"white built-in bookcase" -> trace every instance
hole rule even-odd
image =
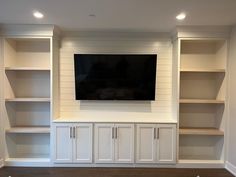
[[[179,160],[183,162],[195,162],[224,163],[224,143],[225,139],[224,137],[226,117],[226,104],[227,54],[227,40],[223,39],[195,38],[188,39],[184,38],[179,40],[180,49],[179,62],[179,140]]]
[[[49,166],[51,163],[52,146],[51,145],[52,135],[51,124],[53,117],[58,117],[58,107],[59,103],[58,98],[58,82],[59,68],[58,64],[59,60],[59,44],[58,39],[59,31],[54,25],[1,25],[0,30],[2,50],[1,60],[2,66],[1,70],[3,92],[1,99],[3,103],[1,108],[3,125],[0,126],[4,129],[0,134],[3,135],[4,151],[4,166]]]
[[[51,105],[52,96],[51,92],[52,84],[52,65],[52,37],[39,37],[21,36],[19,37],[7,37],[3,38],[4,78],[4,98],[5,102],[4,106],[5,140],[5,161],[10,164],[13,164],[19,162],[50,162],[50,137],[51,111],[52,110]]]

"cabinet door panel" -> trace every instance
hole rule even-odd
[[[114,159],[114,140],[112,137],[113,124],[95,124],[95,163],[112,163]]]
[[[115,126],[116,130],[115,135],[115,162],[120,163],[133,163],[134,159],[134,138],[134,125],[132,124],[116,124]]]
[[[156,125],[154,124],[138,124],[137,127],[137,141],[136,148],[137,146],[136,158],[136,162],[139,163],[154,163],[156,159],[155,160],[156,154],[156,141],[154,138],[154,130]]]
[[[72,161],[72,142],[70,129],[70,125],[66,124],[61,124],[63,125],[56,125],[54,128],[55,135],[54,140],[54,160],[55,162],[64,163],[71,163]]]
[[[74,125],[75,131],[75,135],[74,139],[73,152],[74,157],[73,161],[79,163],[91,163],[92,161],[92,124],[76,124]]]
[[[159,132],[158,139],[158,143],[157,150],[158,148],[157,158],[157,162],[160,163],[176,163],[176,125],[164,124],[160,125],[158,125],[158,134]]]

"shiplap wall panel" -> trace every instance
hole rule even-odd
[[[143,113],[150,113],[150,115],[155,115],[157,119],[160,118],[171,118],[172,112],[172,45],[170,39],[156,38],[133,38],[105,37],[101,38],[79,37],[63,37],[60,52],[60,118],[79,118],[81,112],[87,111],[91,112],[95,111],[112,112],[119,112],[133,113],[132,115]],[[156,95],[155,101],[79,101],[75,100],[74,65],[74,53],[95,53],[118,54],[157,54]]]

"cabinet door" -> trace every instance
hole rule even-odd
[[[137,124],[137,134],[136,139],[137,137],[136,145],[137,149],[136,154],[136,162],[139,163],[154,163],[156,160],[156,146],[155,131],[156,124]]]
[[[71,163],[72,161],[72,128],[70,124],[58,124],[54,126],[54,162],[63,163]]]
[[[156,127],[158,128],[157,135],[157,162],[160,163],[167,163],[171,164],[172,163],[176,163],[176,125],[174,124],[160,124]]]
[[[73,162],[82,163],[91,163],[92,161],[92,124],[74,124],[73,134],[74,138],[73,143]]]
[[[133,163],[134,161],[134,125],[132,124],[115,124],[115,130],[114,134],[115,138],[115,162],[120,163]]]
[[[95,124],[95,163],[112,163],[114,160],[114,141],[113,136],[114,138],[113,127],[115,125],[111,124]]]

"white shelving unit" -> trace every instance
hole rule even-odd
[[[227,45],[227,41],[223,39],[213,39],[201,38],[189,39],[181,38],[179,43],[180,51],[179,84],[179,163],[201,163],[222,164],[224,161],[224,137],[225,123],[226,81]]]
[[[20,165],[30,163],[41,163],[50,162],[50,136],[51,114],[51,91],[52,79],[51,75],[52,53],[52,37],[43,37],[27,36],[13,37],[9,37],[3,38],[4,56],[4,98],[5,102],[4,106],[5,138],[5,161],[6,165]]]

